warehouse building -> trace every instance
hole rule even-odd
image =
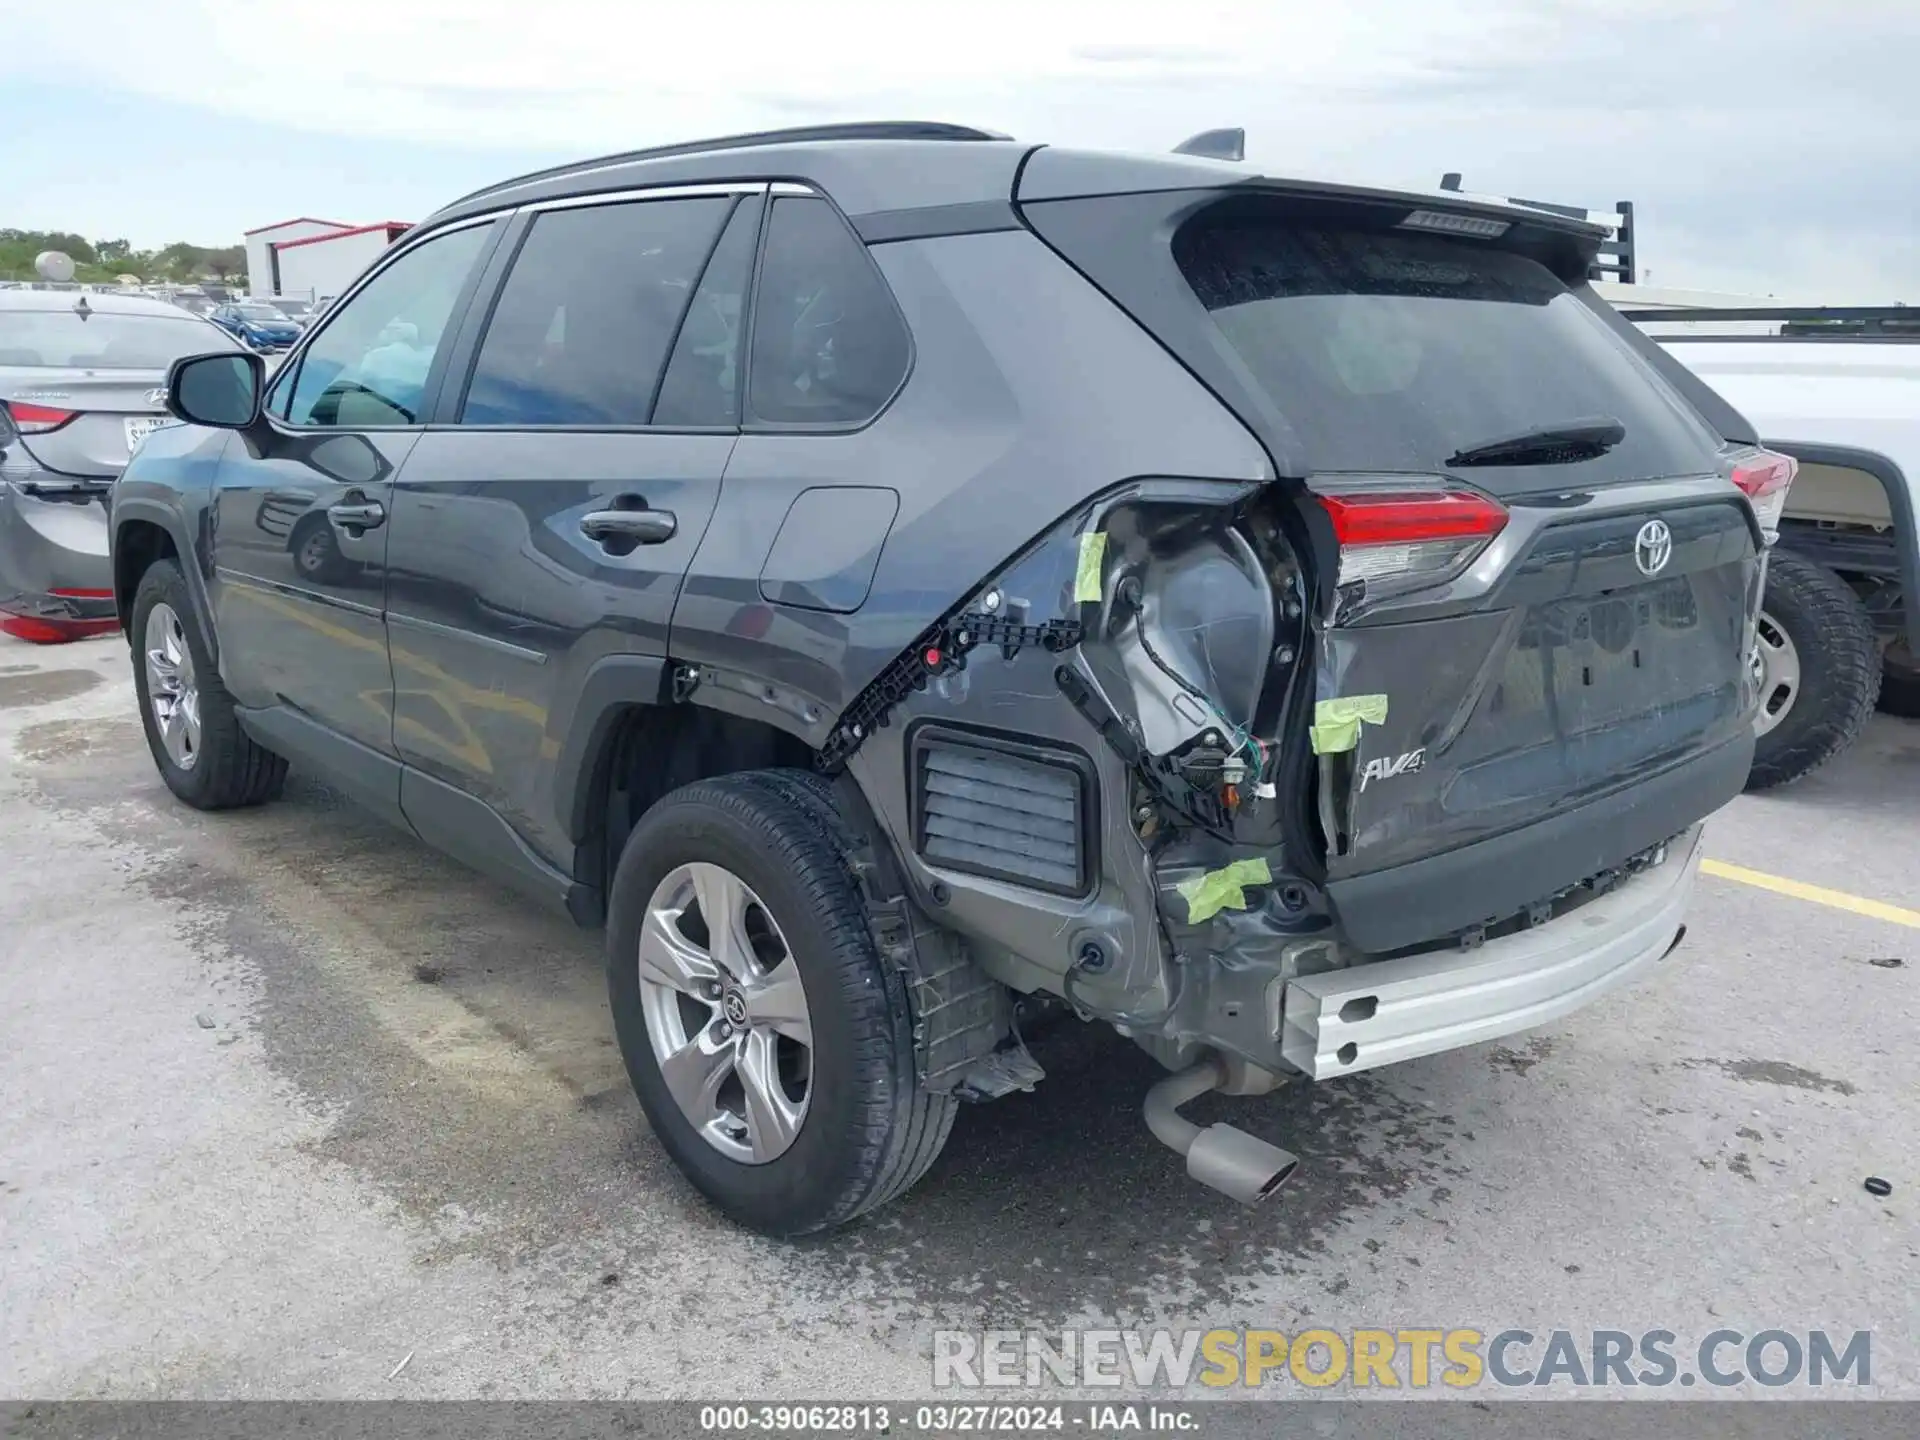
[[[387,221],[369,225],[352,225],[308,217],[298,217],[246,232],[249,294],[257,297],[292,296],[314,301],[339,295],[383,252],[411,227],[407,222]]]

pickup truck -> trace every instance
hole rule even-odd
[[[1897,715],[1920,716],[1920,605],[1910,603],[1920,586],[1920,312],[1903,307],[1806,309],[1764,304],[1687,304],[1646,287],[1615,282],[1594,287],[1677,359],[1753,422],[1767,446],[1800,462],[1772,553],[1753,664],[1762,694],[1750,788],[1764,788],[1795,780],[1846,749],[1876,705]]]

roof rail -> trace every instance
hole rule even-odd
[[[1588,279],[1592,281],[1613,280],[1629,285],[1637,283],[1637,261],[1634,207],[1631,201],[1618,201],[1612,212],[1596,212],[1589,209],[1504,196],[1507,204],[1600,224],[1614,230],[1612,237],[1600,245],[1598,256],[1589,267]],[[1461,172],[1447,172],[1441,179],[1440,190],[1462,192]]]
[[[515,177],[461,196],[443,209],[546,179],[560,178],[574,172],[626,163],[777,144],[902,140],[937,141],[1007,141],[1013,137],[999,132],[943,122],[911,121],[884,121],[812,125],[754,132],[676,143],[585,159]]]
[[[1622,309],[1623,316],[1636,324],[1736,325],[1758,322],[1779,324],[1777,335],[1757,338],[1920,340],[1920,308],[1894,305],[1812,307],[1790,306],[1700,307],[1659,307]],[[1687,335],[1659,337],[1664,340],[1722,338],[1697,330]]]

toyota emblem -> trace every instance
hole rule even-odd
[[[1667,523],[1657,519],[1646,522],[1638,531],[1635,542],[1635,559],[1638,567],[1643,574],[1650,576],[1657,574],[1668,564],[1672,549],[1672,536]]]

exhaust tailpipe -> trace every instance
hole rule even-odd
[[[1143,1117],[1154,1137],[1186,1157],[1188,1176],[1248,1206],[1256,1206],[1272,1196],[1291,1177],[1298,1164],[1298,1157],[1234,1126],[1217,1123],[1203,1128],[1177,1114],[1179,1107],[1222,1085],[1225,1078],[1218,1056],[1210,1056],[1189,1069],[1168,1076],[1150,1088],[1143,1103]]]

